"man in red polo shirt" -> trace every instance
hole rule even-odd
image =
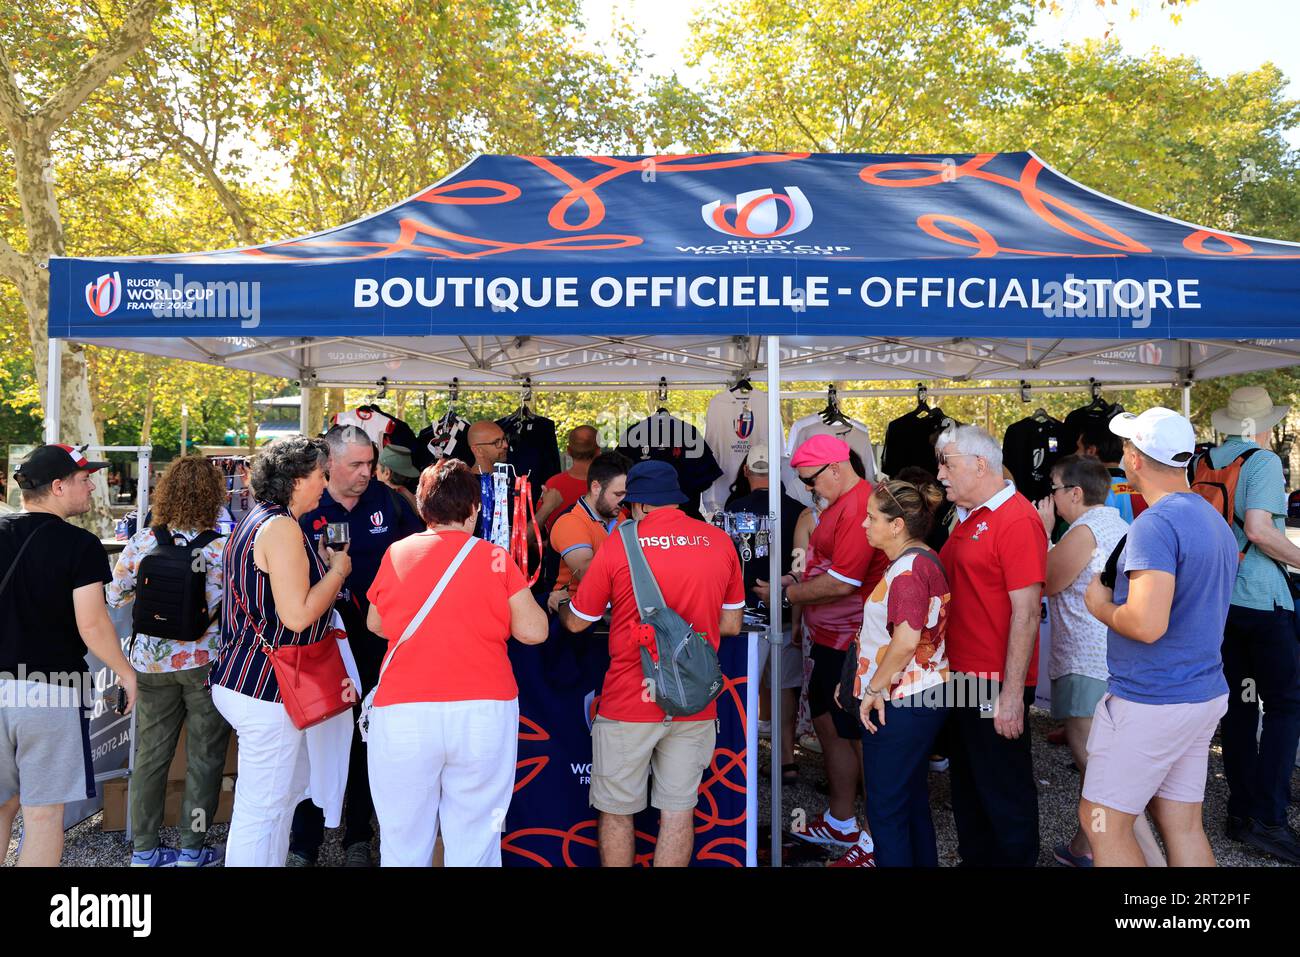
[[[694,841],[693,821],[703,772],[713,759],[716,741],[716,703],[696,714],[667,720],[664,711],[646,694],[636,627],[640,618],[622,535],[610,534],[587,567],[575,597],[559,606],[565,628],[576,633],[586,629],[612,607],[609,644],[610,660],[592,730],[593,750],[590,802],[599,811],[598,840],[602,866],[632,866],[635,852],[634,814],[646,808],[647,786],[653,771],[649,802],[661,812],[654,859],[655,866],[685,866],[690,862]],[[713,526],[685,515],[678,506],[688,501],[669,462],[639,462],[627,474],[625,499],[637,524],[637,537],[665,602],[717,649],[722,635],[737,635],[742,625],[745,594],[741,563],[729,536]]]
[[[798,446],[790,463],[812,494],[826,501],[810,540],[801,582],[790,576],[783,577],[784,594],[791,604],[802,606],[803,621],[811,640],[810,656],[814,664],[808,690],[810,712],[822,751],[829,784],[829,809],[793,831],[794,836],[811,843],[851,848],[835,866],[875,866],[870,839],[860,831],[854,807],[862,769],[861,744],[862,727],[857,713],[843,710],[834,699],[848,647],[861,630],[865,597],[879,582],[889,563],[883,553],[869,545],[863,526],[873,485],[856,474],[850,463],[850,448],[843,440],[820,434]],[[767,603],[771,589],[762,581],[753,589],[759,599]]]
[[[1041,590],[1046,578],[1047,538],[1034,506],[1003,477],[1001,448],[987,432],[972,425],[943,432],[937,441],[938,475],[956,509],[959,521],[940,554],[952,587],[947,647],[956,693],[952,715],[956,741],[950,767],[952,802],[963,866],[1035,866],[1038,855],[1038,805],[1026,711],[1034,699]]]

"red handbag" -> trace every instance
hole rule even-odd
[[[336,628],[328,628],[321,640],[309,644],[272,646],[263,637],[261,628],[252,624],[264,654],[270,659],[279,687],[282,702],[291,721],[297,729],[303,730],[350,710],[357,699],[357,693],[347,672],[338,645],[339,636],[346,638],[346,633]],[[237,591],[235,596],[250,623],[254,620]]]

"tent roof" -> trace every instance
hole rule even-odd
[[[741,153],[700,156],[616,157],[480,156],[441,182],[390,209],[319,234],[252,248],[161,257],[52,260],[50,335],[81,340],[131,341],[130,348],[149,348],[139,337],[171,339],[156,350],[178,355],[183,336],[218,354],[222,338],[391,339],[398,336],[697,337],[780,335],[1007,340],[1023,355],[1026,341],[1289,338],[1300,301],[1300,244],[1241,237],[1185,224],[1114,200],[1060,175],[1031,153],[936,155]],[[290,352],[279,365],[319,366]],[[416,351],[442,351],[429,342]]]

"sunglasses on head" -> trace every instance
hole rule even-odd
[[[814,486],[816,479],[833,463],[827,463],[810,476],[799,478],[806,487],[811,488]]]

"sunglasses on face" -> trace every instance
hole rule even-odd
[[[810,476],[804,477],[800,477],[801,482],[810,489],[814,487],[816,480],[826,469],[830,467],[831,463],[827,463]]]
[[[950,458],[963,457],[978,457],[972,453],[950,452],[941,452],[937,454],[937,462],[939,466],[946,467]]]

